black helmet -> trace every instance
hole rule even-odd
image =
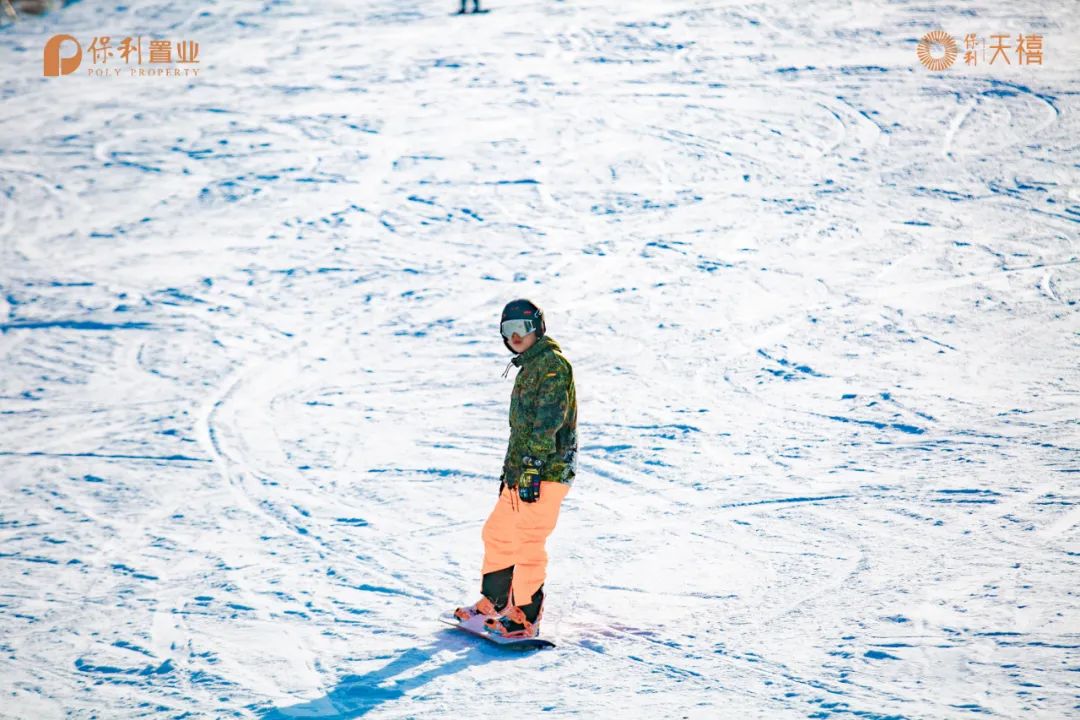
[[[535,328],[537,339],[543,337],[546,331],[546,327],[543,312],[536,304],[527,299],[519,298],[507,303],[502,312],[500,322],[500,327],[502,322],[509,320],[532,320]],[[503,341],[508,350],[515,352],[509,343],[507,338],[503,335]]]

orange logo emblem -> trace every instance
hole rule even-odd
[[[949,34],[941,30],[936,30],[928,33],[922,37],[917,46],[917,55],[921,63],[932,71],[940,71],[949,68],[957,58],[958,50],[956,42]],[[935,47],[944,50],[942,55],[936,56],[931,52]]]
[[[80,43],[72,35],[60,34],[52,37],[45,43],[43,62],[43,75],[53,77],[70,74],[79,67],[82,57],[82,49]],[[69,57],[61,57],[61,46],[66,41],[70,41],[75,44],[75,53]]]

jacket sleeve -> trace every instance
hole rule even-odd
[[[527,453],[530,457],[540,460],[545,464],[554,458],[556,447],[556,433],[564,424],[569,403],[568,391],[569,385],[569,374],[563,366],[559,365],[548,369],[540,381],[536,394],[534,422],[526,446]]]

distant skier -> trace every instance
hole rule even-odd
[[[519,368],[512,393],[509,414],[510,436],[500,481],[499,499],[483,527],[484,553],[481,588],[482,598],[473,605],[456,609],[454,614],[462,622],[478,615],[486,615],[485,627],[489,632],[509,638],[529,638],[537,635],[545,598],[543,588],[547,563],[545,541],[555,527],[561,505],[576,474],[577,437],[576,433],[577,407],[572,367],[557,342],[546,334],[546,325],[541,308],[525,298],[509,302],[502,311],[500,328],[505,346],[515,354],[503,374],[505,378],[512,364]]]
[[[480,5],[480,0],[473,0],[473,13],[484,13],[488,10],[481,10]],[[461,4],[460,9],[456,14],[467,14],[467,8],[468,0],[461,0]]]

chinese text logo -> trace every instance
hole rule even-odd
[[[111,36],[99,36],[91,39],[85,53],[91,67],[86,68],[87,75],[95,77],[117,77],[123,74],[142,77],[179,76],[198,76],[199,43],[190,40],[174,42],[162,39],[150,39],[144,44],[142,36],[125,37],[115,45]],[[68,75],[79,69],[84,57],[83,45],[71,35],[62,34],[51,37],[45,44],[43,58],[43,75],[49,77]],[[69,45],[74,45],[74,52],[65,56],[62,51]]]

